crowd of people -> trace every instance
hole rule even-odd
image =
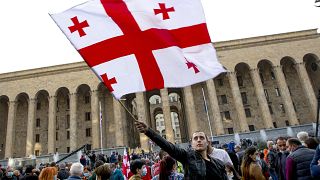
[[[82,155],[78,163],[42,164],[37,168],[30,165],[23,168],[12,168],[14,167],[0,168],[0,180],[54,180],[58,179],[63,180],[123,180],[127,179],[132,180],[176,180],[191,179],[200,180],[204,179],[213,180],[218,179],[227,180],[305,180],[320,179],[320,146],[317,139],[309,136],[307,132],[299,132],[296,137],[279,137],[273,141],[266,141],[266,148],[258,149],[255,143],[247,143],[243,147],[232,142],[223,145],[219,148],[213,147],[204,132],[199,131],[194,133],[191,141],[190,148],[186,149],[181,148],[167,141],[150,128],[143,123],[137,121],[136,126],[138,130],[146,135],[161,148],[160,152],[146,153],[142,151],[138,154],[133,152],[128,157],[125,153],[124,157],[114,151],[109,157],[103,154],[99,154],[91,153]]]

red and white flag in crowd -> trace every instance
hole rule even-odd
[[[78,51],[83,58],[114,96],[119,99],[122,96],[129,93],[145,91],[167,87],[183,87],[210,79],[225,71],[222,65],[218,62],[215,50],[210,39],[205,20],[203,9],[200,0],[92,0],[83,4],[76,6],[61,13],[51,15],[55,22]]]
[[[127,178],[128,176],[129,169],[128,171],[129,167],[130,169],[130,164],[127,151],[126,150],[125,148],[124,150],[123,160],[122,167],[122,172]]]

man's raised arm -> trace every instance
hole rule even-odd
[[[169,155],[182,163],[183,163],[186,161],[187,157],[187,153],[185,149],[181,148],[178,147],[173,144],[162,137],[152,129],[150,128],[144,123],[140,121],[135,121],[135,125],[136,127],[140,133],[144,133],[147,136],[161,148],[169,154]]]

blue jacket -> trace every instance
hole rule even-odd
[[[320,160],[320,146],[319,144],[316,150],[316,152],[310,165],[311,173],[312,177],[320,177],[320,166],[318,164],[318,160]]]
[[[124,177],[120,169],[116,169],[112,174],[110,178],[110,180],[124,180]]]

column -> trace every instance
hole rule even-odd
[[[306,69],[305,67],[305,63],[303,62],[301,63],[297,63],[295,66],[296,69],[302,86],[304,93],[305,94],[309,104],[310,110],[311,114],[312,112],[313,122],[315,122],[317,115],[317,99],[315,94],[310,80]]]
[[[281,92],[281,96],[284,102],[285,109],[288,115],[288,120],[291,126],[292,125],[297,125],[299,124],[294,108],[290,94],[281,66],[274,66],[273,68],[279,88]]]
[[[116,130],[115,131],[115,139],[116,145],[114,146],[124,146],[124,133],[127,133],[123,131],[123,122],[122,124],[123,119],[121,113],[121,108],[123,108],[120,103],[117,99],[113,98],[113,103],[114,121]]]
[[[5,158],[9,158],[12,157],[13,153],[13,147],[15,132],[14,124],[15,122],[15,118],[17,103],[16,101],[9,101],[8,104],[9,109],[8,110],[8,117],[7,128],[6,139],[5,154]]]
[[[215,132],[216,135],[221,135],[225,133],[224,130],[223,124],[222,120],[218,103],[214,81],[211,79],[207,81],[206,80],[206,85],[208,92],[210,107],[210,109],[212,113],[213,117],[212,116],[214,124],[212,124],[212,128]]]
[[[145,100],[145,94],[142,92],[134,94],[136,95],[137,111],[138,120],[143,122],[147,124],[147,106]],[[148,138],[145,134],[139,133],[140,137],[140,140],[141,148],[145,150],[149,150]]]
[[[71,152],[77,149],[78,148],[77,139],[77,127],[78,129],[77,122],[77,103],[78,95],[75,93],[71,93],[70,95],[69,93],[70,105],[70,150]]]
[[[48,117],[49,115],[48,122],[48,154],[54,154],[55,152],[56,133],[56,109],[57,97],[55,96],[51,96],[47,99],[49,99],[49,112]]]
[[[240,131],[243,132],[249,131],[248,123],[247,122],[243,105],[239,88],[235,72],[229,72],[228,75],[230,85],[232,93],[234,104],[239,122],[240,127]]]
[[[195,108],[193,94],[191,85],[183,88],[185,105],[186,115],[188,130],[189,139],[192,138],[194,132],[198,130],[198,123],[197,121]]]
[[[33,152],[34,146],[34,127],[35,115],[35,111],[37,100],[35,99],[31,99],[29,100],[28,113],[28,117],[27,132],[26,153],[26,157],[28,157],[33,154],[35,153]]]
[[[259,69],[252,69],[251,68],[250,73],[253,83],[254,87],[256,96],[258,101],[260,110],[264,124],[264,127],[268,129],[269,128],[274,128],[273,123],[273,122],[268,105],[265,94],[264,95],[264,90],[259,74]]]
[[[91,106],[92,124],[92,149],[97,149],[101,147],[100,144],[100,124],[100,115],[99,98],[99,92],[98,90],[94,90],[92,91],[91,92]]]
[[[173,130],[171,116],[171,112],[169,102],[168,90],[165,88],[160,90],[162,105],[163,112],[165,124],[166,138],[169,141],[173,143],[176,141],[174,141],[175,139],[174,132]]]

